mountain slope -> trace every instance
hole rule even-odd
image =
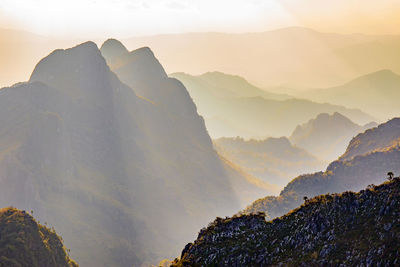
[[[45,267],[57,266],[70,267],[79,266],[74,261],[70,259],[66,251],[61,238],[55,233],[54,229],[50,229],[45,226],[38,224],[32,216],[23,211],[18,210],[14,208],[2,208],[0,211],[0,266],[22,266]]]
[[[301,96],[305,98],[320,102],[327,102],[352,108],[358,108],[383,120],[386,120],[395,116],[398,116],[400,109],[396,100],[400,97],[400,75],[397,74],[389,70],[385,69],[364,75],[340,86],[330,88],[313,90],[306,92],[302,92]]]
[[[241,136],[247,138],[264,138],[268,136],[288,136],[297,125],[314,117],[321,113],[327,113],[340,112],[354,121],[363,124],[370,122],[373,118],[359,110],[349,109],[342,106],[333,105],[325,103],[321,104],[301,99],[291,98],[293,99],[275,100],[278,95],[254,89],[254,86],[249,86],[248,83],[235,76],[224,75],[217,73],[212,73],[199,76],[191,76],[180,74],[174,74],[185,85],[198,108],[199,114],[204,116],[207,128],[210,134],[213,138]],[[234,85],[239,79],[239,85],[233,86]],[[264,97],[272,97],[272,99],[268,99]]]
[[[201,230],[196,241],[187,245],[182,252],[181,259],[174,262],[173,266],[272,266],[280,265],[289,266],[334,266],[340,264],[348,266],[373,265],[388,266],[397,266],[399,262],[400,222],[400,178],[396,178],[392,181],[357,193],[347,192],[340,194],[319,196],[307,201],[305,204],[282,217],[269,222],[265,221],[263,214],[255,215],[245,215],[224,219],[218,218],[206,228]]]
[[[389,171],[400,172],[400,168],[398,163],[400,159],[400,148],[396,142],[400,137],[400,131],[397,130],[400,124],[400,119],[395,118],[375,128],[368,130],[352,139],[348,148],[343,157],[331,163],[324,172],[319,172],[312,174],[307,174],[299,176],[292,180],[282,191],[278,197],[269,196],[258,200],[247,207],[242,213],[247,214],[251,213],[264,212],[271,218],[283,215],[291,210],[301,204],[304,196],[311,197],[322,194],[337,192],[342,192],[348,190],[358,190],[372,183],[381,183],[384,179],[383,174]],[[387,142],[381,143],[379,140],[387,135]],[[365,149],[358,150],[358,146]],[[374,146],[369,144],[380,144]]]
[[[349,119],[339,113],[336,112],[331,115],[324,113],[320,114],[314,119],[312,119],[305,123],[296,127],[289,139],[293,144],[309,151],[313,154],[327,161],[331,161],[337,159],[345,150],[350,140],[359,133],[363,132],[367,129],[378,125],[375,123],[370,123],[364,126],[357,125]]]
[[[233,181],[244,181],[244,177],[235,171],[227,172],[225,164],[214,150],[202,120],[182,83],[165,76],[162,67],[148,48],[133,52],[124,76],[129,81],[129,68],[132,72],[132,88],[123,83],[110,69],[97,46],[92,42],[87,42],[72,48],[55,51],[38,63],[28,82],[0,90],[0,122],[2,126],[0,133],[0,205],[32,210],[39,219],[54,225],[63,237],[73,256],[82,266],[127,266],[147,264],[175,255],[180,247],[193,237],[193,231],[218,214],[231,214],[241,207],[241,196],[237,196]],[[160,98],[151,98],[159,92]],[[265,192],[255,185],[253,190],[259,190]]]
[[[194,143],[201,146],[197,149],[205,150],[202,146],[207,145],[207,149],[211,150],[213,146],[204,126],[204,122],[202,117],[198,116],[196,106],[193,102],[188,92],[181,82],[174,78],[168,77],[163,68],[150,49],[145,47],[129,52],[121,47],[122,43],[113,39],[108,39],[102,46],[101,50],[112,71],[116,73],[119,78],[133,89],[137,95],[151,102],[159,111],[159,122],[156,124],[166,124],[162,129],[158,128],[148,131],[146,134],[153,143],[156,140],[160,140],[159,146],[170,146],[162,157],[173,160],[170,151],[174,150],[181,151],[187,151],[185,140],[189,140]],[[249,184],[249,175],[240,170],[236,170],[223,159],[222,160],[216,159],[221,165],[235,194],[239,199],[241,205],[245,205],[259,196],[266,192],[274,192],[275,188],[259,181],[255,182],[256,178],[254,176]],[[165,132],[168,128],[170,132],[160,135],[160,131]],[[107,51],[113,55],[120,54],[117,56],[107,56]],[[180,162],[181,158],[175,158],[176,162]],[[184,132],[179,128],[184,126]],[[164,117],[168,116],[170,122]],[[177,142],[170,142],[174,139]],[[108,50],[103,53],[106,48]]]
[[[251,84],[243,78],[239,76],[226,74],[221,72],[216,71],[214,72],[208,72],[198,76],[194,76],[186,73],[173,73],[169,76],[174,77],[181,81],[186,85],[191,88],[190,93],[193,98],[197,99],[203,95],[212,95],[218,98],[249,97],[253,97],[260,96],[267,99],[278,100],[284,100],[292,98],[292,97],[288,95],[272,93],[261,89]]]
[[[213,140],[214,146],[219,154],[225,157],[236,164],[240,166],[247,172],[267,182],[275,185],[280,189],[289,182],[292,177],[302,173],[309,173],[323,168],[325,164],[303,149],[291,145],[288,139],[284,137],[278,138],[268,138],[264,140],[246,140],[238,137],[236,138],[221,138]]]

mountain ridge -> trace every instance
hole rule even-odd
[[[394,178],[392,181],[363,190],[358,193],[348,192],[337,194],[322,195],[306,201],[303,205],[287,214],[272,221],[266,222],[263,214],[244,215],[225,219],[218,218],[200,231],[197,239],[192,243],[187,244],[183,250],[180,258],[174,261],[173,266],[196,266],[209,265],[228,266],[259,265],[264,266],[281,265],[294,266],[327,265],[331,266],[339,264],[354,265],[397,265],[399,261],[398,243],[400,239],[399,216],[400,211],[399,200],[400,178]]]
[[[268,196],[260,199],[254,202],[244,210],[239,213],[246,214],[261,212],[265,212],[267,217],[271,219],[280,216],[301,204],[303,196],[311,197],[322,194],[338,192],[342,192],[348,190],[358,190],[372,183],[380,183],[384,178],[379,175],[386,172],[389,169],[395,172],[400,172],[398,162],[400,159],[400,148],[397,143],[394,143],[389,140],[398,140],[400,132],[395,130],[400,121],[397,117],[375,128],[370,129],[354,137],[350,143],[355,145],[349,145],[347,152],[343,155],[354,155],[354,157],[341,158],[330,163],[325,171],[301,175],[295,178],[285,186],[278,197]],[[382,135],[382,128],[388,142],[378,143],[382,146],[377,149],[373,145],[372,150],[368,145],[374,140],[378,141],[380,138],[378,132]],[[357,149],[358,145],[365,146],[361,144],[366,144],[368,149],[361,152],[363,153],[352,153],[353,149]]]
[[[332,113],[334,114],[323,113],[319,114],[314,118],[303,124],[298,125],[294,130],[289,138],[293,144],[309,151],[313,154],[328,162],[337,159],[344,152],[352,138],[356,135],[363,132],[378,125],[376,123],[372,122],[362,126],[355,123],[348,118],[337,112]]]

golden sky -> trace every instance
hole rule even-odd
[[[230,32],[249,32],[270,30],[281,27],[294,26],[301,26],[313,28],[317,30],[344,33],[400,34],[400,0],[250,0],[0,0],[0,28],[10,28],[24,30],[44,35],[73,38],[91,38],[108,36],[112,35],[119,38],[140,35],[149,35],[163,33],[173,33],[207,31]]]

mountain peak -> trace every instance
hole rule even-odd
[[[113,71],[117,73],[120,79],[125,83],[133,86],[143,82],[147,83],[168,77],[164,69],[149,47],[142,47],[127,53],[128,54],[121,54],[114,58],[107,57],[107,48],[111,45],[115,46],[113,54],[119,49],[118,52],[126,53],[121,50],[126,49],[118,40],[111,40],[102,45],[102,51],[103,55]]]
[[[129,53],[129,52],[125,46],[118,40],[110,38],[103,43],[100,49],[102,54],[107,61],[112,61],[119,57],[120,56]]]
[[[98,87],[99,84],[106,79],[109,69],[96,44],[91,41],[89,41],[68,49],[59,49],[54,51],[40,61],[36,66],[30,78],[29,82],[38,81],[42,82],[50,86],[73,94],[78,93],[84,88]]]
[[[359,77],[349,82],[348,84],[353,85],[359,83],[366,83],[370,85],[370,84],[378,86],[383,83],[385,84],[390,83],[393,81],[400,81],[400,76],[391,70],[387,69],[381,69],[383,70],[376,71]]]

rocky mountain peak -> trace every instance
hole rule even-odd
[[[95,89],[110,84],[107,82],[109,69],[97,46],[94,42],[89,41],[68,49],[59,49],[54,51],[46,57],[41,60],[36,66],[30,78],[29,82],[39,81],[70,94],[77,96],[82,94],[84,90],[91,89]]]
[[[102,45],[100,49],[100,50],[102,54],[106,60],[112,60],[122,55],[129,53],[129,52],[125,46],[118,40],[114,39],[107,39]]]

